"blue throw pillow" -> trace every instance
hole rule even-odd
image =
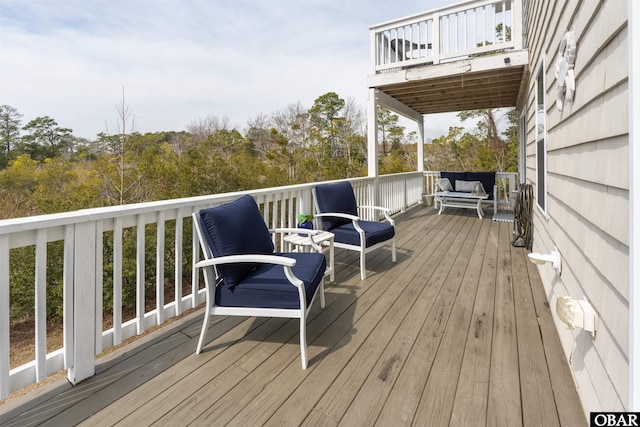
[[[274,248],[271,236],[253,197],[246,195],[232,202],[212,208],[202,210],[199,212],[202,222],[205,238],[215,257],[244,254],[273,254]],[[234,286],[256,267],[258,263],[239,263],[218,266],[218,271],[225,285],[229,287]]]
[[[358,216],[357,206],[352,186],[348,181],[338,182],[338,183],[318,185],[315,190],[319,213],[328,213],[332,212],[349,214]],[[352,222],[351,220],[338,217],[322,217],[323,220],[324,230],[330,230],[336,227]]]

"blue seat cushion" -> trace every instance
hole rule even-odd
[[[392,225],[383,222],[365,221],[358,221],[359,225],[365,232],[365,247],[369,247],[381,242],[388,240],[394,237],[395,233],[395,229]],[[351,222],[347,224],[342,225],[331,230],[334,235],[334,241],[336,242],[358,246],[361,245],[359,233],[356,230]]]
[[[321,213],[329,213],[331,212],[358,215],[355,197],[351,183],[346,181],[335,183],[318,185],[315,189],[318,211]],[[322,217],[324,230],[333,230],[334,228],[351,222],[351,220],[338,217]]]
[[[273,254],[274,248],[270,233],[261,215],[257,205],[253,197],[246,195],[232,202],[212,208],[204,209],[199,212],[204,236],[209,247],[214,257],[245,254]],[[257,263],[238,263],[218,266],[218,270],[223,282],[223,286],[233,287],[244,277],[256,268]]]
[[[289,282],[285,275],[283,266],[271,264],[260,264],[257,268],[243,278],[233,288],[220,286],[216,287],[216,305],[228,307],[241,307],[299,309],[300,305],[298,291],[296,287]],[[309,306],[326,270],[326,263],[325,256],[320,253],[275,253],[279,255],[296,259],[296,264],[292,270],[296,277],[303,281],[305,289],[306,303]]]

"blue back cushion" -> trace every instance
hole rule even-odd
[[[467,180],[467,176],[466,172],[442,172],[441,170],[440,174],[441,178],[448,178],[451,183],[452,186],[455,190],[455,181],[458,180]]]
[[[486,192],[489,196],[488,200],[493,200],[493,193],[495,182],[495,172],[467,172],[467,181],[480,181],[482,184]]]
[[[336,183],[318,185],[315,190],[319,213],[328,213],[332,212],[349,214],[358,216],[357,207],[352,185],[347,181]],[[330,230],[334,228],[347,223],[351,223],[351,220],[337,217],[323,217],[323,230]]]
[[[270,233],[264,222],[257,205],[253,197],[246,195],[232,202],[212,208],[201,210],[200,215],[204,236],[214,257],[244,254],[273,254],[274,248]],[[233,287],[247,275],[256,268],[257,263],[240,263],[217,266],[224,285],[228,287]]]

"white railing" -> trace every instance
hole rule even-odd
[[[498,192],[496,200],[499,208],[502,206],[511,206],[515,200],[519,186],[517,172],[496,172],[496,183]],[[424,181],[423,186],[425,195],[429,196],[433,196],[435,192],[435,180],[440,178],[440,171],[424,171]]]
[[[190,225],[190,215],[194,211],[224,203],[245,194],[254,196],[261,208],[266,224],[270,227],[295,227],[298,212],[313,213],[311,190],[317,183],[299,185],[87,210],[0,221],[0,399],[25,386],[40,381],[55,372],[66,368],[68,380],[74,384],[95,374],[95,357],[106,349],[199,305],[205,299],[199,276],[194,275],[192,265],[199,260],[198,246]],[[35,329],[34,334],[35,353],[32,361],[11,369],[10,364],[11,293],[16,263],[33,279]],[[376,204],[390,207],[395,214],[419,202],[423,189],[423,173],[416,172],[372,178],[351,179],[358,204]],[[47,313],[48,284],[54,280],[63,283],[63,342],[60,348],[47,351]],[[135,313],[128,319],[123,319],[123,292],[130,291],[128,283],[135,288]],[[135,258],[135,277],[126,277],[125,263],[133,262]],[[17,258],[25,250],[33,254],[34,262],[29,264]],[[62,266],[60,278],[46,268],[52,263]],[[165,295],[165,281],[174,282],[172,296]],[[102,315],[105,302],[114,307],[109,314]],[[190,288],[183,292],[183,278],[190,279]],[[105,317],[112,317],[111,326],[104,328]],[[154,295],[145,295],[145,291],[152,287]],[[167,265],[173,272],[167,272]]]
[[[484,0],[482,1],[469,1],[396,20],[370,27],[371,41],[371,54],[373,74],[410,66],[440,63],[506,49],[522,49],[522,24],[521,0]]]

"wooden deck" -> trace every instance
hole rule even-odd
[[[202,310],[141,339],[138,344],[103,357],[98,374],[73,388],[62,379],[0,408],[0,425],[241,425],[314,425],[519,426],[580,426],[587,422],[557,336],[546,298],[535,266],[526,260],[526,249],[511,247],[512,225],[478,218],[475,212],[450,208],[438,217],[432,208],[417,208],[396,216],[398,259],[393,265],[387,248],[368,254],[368,279],[359,281],[357,254],[336,249],[336,282],[326,286],[326,308],[315,304],[308,324],[309,369],[301,370],[296,319],[216,318],[210,327],[205,353],[194,355],[202,316]]]

